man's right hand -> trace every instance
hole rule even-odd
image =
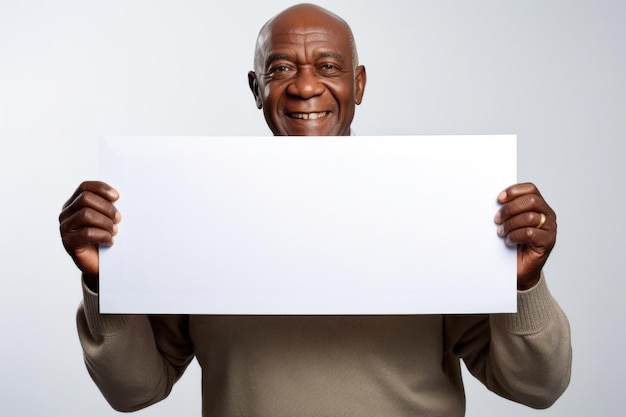
[[[91,290],[98,291],[99,260],[98,251],[98,245],[104,245],[109,246],[113,244],[113,238],[117,233],[117,225],[121,220],[121,214],[112,203],[119,198],[119,193],[106,183],[95,181],[86,181],[81,184],[65,204],[59,216],[60,232],[64,247],[75,263],[82,272],[86,283]]]

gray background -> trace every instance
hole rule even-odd
[[[251,67],[256,30],[270,17],[293,2],[132,1],[34,1],[0,0],[0,250],[0,326],[1,335],[0,407],[4,415],[115,416],[84,371],[73,315],[81,296],[78,273],[59,241],[57,219],[61,206],[81,180],[95,178],[95,142],[97,135],[265,135],[269,133],[247,87],[246,73]],[[546,270],[551,289],[569,316],[573,332],[574,363],[571,387],[551,409],[540,413],[496,397],[467,376],[468,416],[501,415],[513,416],[620,415],[624,367],[624,261],[617,256],[624,248],[624,147],[626,114],[625,3],[617,1],[418,1],[352,2],[335,0],[319,2],[347,19],[352,25],[369,78],[363,105],[358,109],[354,127],[360,135],[514,133],[519,135],[519,180],[533,180],[559,215],[559,239]],[[195,362],[167,400],[137,414],[146,416],[200,415],[200,372]]]

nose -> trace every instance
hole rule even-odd
[[[322,94],[325,88],[319,76],[313,68],[304,68],[299,70],[287,88],[287,94],[305,99],[311,98]]]

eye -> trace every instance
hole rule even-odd
[[[339,67],[333,63],[324,63],[320,65],[319,70],[319,71],[323,72],[327,74],[332,74],[340,71]]]
[[[292,72],[292,66],[285,64],[278,64],[271,66],[267,74],[268,77],[276,79],[280,79],[288,77]]]

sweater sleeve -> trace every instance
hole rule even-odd
[[[83,349],[85,364],[90,375],[110,405],[118,411],[133,411],[146,407],[163,399],[168,396],[174,383],[178,380],[192,359],[193,352],[188,333],[188,317],[179,315],[163,316],[129,315],[108,315],[100,314],[98,308],[98,295],[92,292],[83,283],[83,303],[78,307],[77,318],[78,335]]]
[[[450,319],[449,332],[455,339],[453,349],[456,356],[463,358],[470,372],[491,390],[504,397],[534,408],[547,408],[557,400],[567,387],[570,379],[572,354],[569,323],[565,315],[549,292],[544,276],[534,288],[524,291],[518,291],[518,312],[511,314],[495,314],[479,317],[456,317]]]

